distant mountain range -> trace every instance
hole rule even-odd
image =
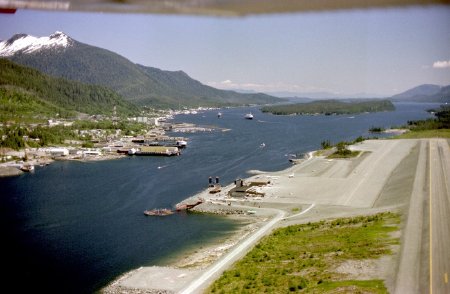
[[[292,101],[298,101],[307,102],[308,98],[309,100],[338,99],[346,99],[350,100],[356,98],[362,99],[373,98],[379,98],[388,99],[395,102],[405,101],[418,102],[429,102],[446,103],[450,102],[450,85],[446,86],[442,86],[430,84],[423,84],[390,97],[382,97],[381,95],[371,94],[364,94],[366,93],[348,95],[342,94],[336,94],[328,92],[306,92],[302,93],[284,92],[270,92],[269,94],[278,97],[285,97]]]
[[[365,99],[368,98],[372,99],[373,98],[383,98],[383,96],[378,94],[359,93],[355,94],[341,94],[329,92],[322,91],[314,92],[299,92],[281,91],[276,92],[267,92],[267,94],[282,98],[306,98],[315,100],[330,99],[344,99],[361,98]]]
[[[265,94],[281,98],[285,98],[292,102],[309,102],[315,100],[323,100],[336,99],[340,100],[365,99],[388,99],[393,101],[430,102],[434,102],[441,103],[450,102],[449,89],[450,86],[442,86],[430,84],[424,84],[405,91],[401,93],[389,97],[378,94],[359,93],[355,94],[340,94],[328,92],[292,92],[286,91],[272,92],[268,92]],[[252,93],[252,90],[242,90],[236,89],[235,91],[242,93]]]
[[[79,42],[59,31],[47,37],[36,37],[24,34],[15,35],[8,40],[0,42],[0,56],[20,64],[31,67],[50,75],[80,82],[108,87],[123,96],[123,98],[137,105],[146,105],[154,107],[171,107],[218,106],[277,103],[284,100],[272,96],[260,93],[246,94],[223,90],[204,85],[198,81],[193,79],[182,71],[168,71],[136,64],[113,52]]]
[[[418,86],[396,95],[392,96],[390,99],[393,101],[404,101],[425,102],[450,103],[450,85],[444,86],[435,85],[431,84],[424,84],[419,86]]]

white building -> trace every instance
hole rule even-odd
[[[93,156],[97,156],[101,155],[101,152],[98,150],[84,150],[83,153],[83,155]]]
[[[52,156],[58,157],[61,156],[65,156],[69,155],[69,150],[66,148],[48,148],[46,151]]]
[[[70,149],[69,152],[70,155],[81,155],[82,153],[82,151],[78,149]]]
[[[146,117],[137,117],[136,120],[138,123],[148,123],[148,118]]]

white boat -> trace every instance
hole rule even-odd
[[[221,112],[218,112],[217,116],[219,117],[217,118],[221,118],[222,114]]]
[[[244,118],[247,119],[252,120],[253,118],[253,114],[252,113],[249,113],[245,114]]]
[[[34,170],[34,165],[23,165],[20,167],[20,171],[21,170],[25,172],[33,172]]]
[[[183,140],[180,140],[176,141],[176,146],[180,148],[184,148],[187,147],[187,142]]]

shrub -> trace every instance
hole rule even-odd
[[[332,146],[330,141],[328,140],[323,141],[321,143],[322,149],[330,149]]]

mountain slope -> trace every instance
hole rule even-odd
[[[143,72],[147,74],[149,78],[154,78],[162,85],[166,87],[166,96],[179,97],[185,100],[191,99],[196,104],[214,104],[218,103],[223,104],[263,104],[279,102],[283,100],[265,94],[259,93],[242,94],[234,91],[222,90],[207,86],[192,78],[182,71],[166,71],[156,68],[139,65]]]
[[[2,101],[2,111],[11,111],[27,113],[30,111],[30,105],[35,105],[34,112],[42,114],[52,114],[53,116],[57,113],[64,115],[68,115],[76,111],[91,114],[112,114],[115,105],[118,114],[128,115],[138,112],[137,107],[121,98],[118,94],[109,89],[94,85],[87,85],[81,83],[53,77],[43,74],[36,70],[16,64],[4,58],[0,58],[0,98]],[[16,107],[13,111],[11,107]]]
[[[404,101],[425,102],[437,102],[441,103],[450,102],[450,86],[442,86],[430,84],[425,84],[413,88],[399,94],[392,96],[390,99],[394,101]]]
[[[283,100],[264,94],[243,94],[231,91],[219,90],[202,84],[180,71],[167,71],[135,64],[123,57],[110,51],[78,42],[62,33],[58,32],[48,37],[37,38],[26,35],[16,35],[10,39],[0,43],[0,55],[20,64],[29,66],[51,75],[81,82],[105,86],[119,93],[126,99],[138,105],[148,105],[158,107],[200,106],[212,106],[277,103]],[[65,40],[65,46],[38,46],[42,43],[46,43],[48,39],[60,39]],[[29,42],[34,50],[30,50],[19,44]],[[33,38],[38,40],[37,45],[32,42]]]

